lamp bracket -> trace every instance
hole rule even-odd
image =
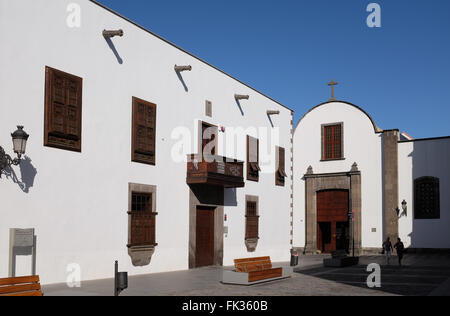
[[[5,169],[7,167],[12,165],[16,166],[20,164],[20,155],[18,155],[18,158],[12,159],[10,155],[6,154],[6,153],[2,147],[0,145],[0,178],[1,176],[1,171]]]

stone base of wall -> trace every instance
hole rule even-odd
[[[406,249],[408,254],[450,254],[450,249],[436,248],[408,248]]]
[[[406,248],[407,254],[450,254],[450,249],[436,248]],[[359,254],[361,256],[365,256],[382,255],[382,249],[381,247],[379,248],[362,248]],[[315,255],[315,253],[311,253],[307,252],[305,254],[305,248],[293,248],[293,250],[305,255]],[[395,255],[395,250],[394,253]]]

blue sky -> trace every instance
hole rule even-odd
[[[367,111],[382,129],[398,128],[416,138],[450,136],[450,0],[391,0],[385,1],[337,0],[163,0],[100,0],[98,1],[161,36],[295,110],[296,123],[311,107],[330,99],[330,88],[326,85],[332,78],[340,83],[336,90],[336,98],[359,105]],[[365,22],[370,13],[366,12],[367,4],[377,2],[381,7],[381,28],[369,28]]]

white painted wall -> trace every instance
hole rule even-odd
[[[375,133],[374,127],[369,117],[362,111],[356,107],[342,102],[330,102],[317,107],[307,114],[299,123],[294,133],[294,247],[305,247],[305,221],[306,217],[305,208],[305,183],[303,179],[308,167],[312,166],[315,174],[343,172],[349,172],[355,161],[362,175],[362,247],[381,247],[383,227],[382,216],[382,134]],[[321,162],[321,126],[325,124],[338,123],[344,122],[344,152],[345,160]],[[372,228],[376,228],[376,232],[372,233]]]
[[[224,211],[228,216],[229,235],[224,242],[224,264],[229,266],[234,258],[264,255],[272,256],[273,261],[288,261],[290,248],[291,176],[290,167],[291,111],[193,57],[87,0],[75,0],[81,7],[81,28],[70,28],[66,26],[68,0],[0,0],[0,37],[2,44],[0,56],[0,143],[11,155],[12,149],[10,134],[21,123],[30,135],[27,151],[32,165],[12,168],[20,182],[29,176],[34,167],[37,174],[27,181],[33,185],[25,192],[11,179],[1,178],[0,183],[0,277],[7,276],[9,228],[35,228],[38,239],[37,270],[43,284],[65,282],[67,275],[66,268],[69,263],[78,263],[82,269],[82,280],[112,277],[114,260],[119,260],[120,269],[133,275],[187,269],[189,233],[189,191],[186,182],[186,162],[173,162],[170,153],[179,140],[170,138],[174,128],[182,126],[190,130],[195,139],[198,119],[227,128],[227,133],[219,136],[219,144],[233,127],[263,127],[273,131],[279,128],[279,137],[272,141],[270,149],[278,145],[286,148],[286,171],[288,175],[285,188],[275,187],[274,170],[269,163],[258,183],[247,182],[245,189],[237,189],[237,206],[227,206]],[[82,154],[43,146],[45,65],[83,78],[83,107]],[[128,186],[130,182],[157,186],[157,248],[150,267],[134,268],[127,253],[127,230]],[[133,95],[157,104],[156,168],[131,162],[131,108]],[[256,253],[248,255],[244,242],[245,194],[260,196],[260,242]],[[125,37],[112,39],[114,46],[124,63],[120,63],[102,36],[103,29],[124,29]],[[193,71],[181,73],[188,92],[172,68],[176,65],[193,65]],[[241,102],[243,115],[234,100],[234,93],[250,94],[250,100]],[[213,118],[204,117],[205,100],[213,101]],[[280,116],[273,116],[274,129],[265,114],[267,110],[280,110]],[[245,138],[237,153],[229,158],[245,159]],[[18,268],[18,274],[29,274],[23,257]],[[259,134],[261,144],[268,143],[268,136]],[[189,153],[197,147],[195,140]],[[220,148],[218,154],[224,154],[226,149]]]
[[[450,178],[450,139],[436,139],[434,140],[428,140],[399,143],[399,206],[404,199],[408,204],[407,216],[402,216],[399,221],[399,234],[407,247],[418,248],[450,248]],[[414,220],[414,180],[425,176],[436,177],[440,179],[440,206],[441,218],[437,220]]]

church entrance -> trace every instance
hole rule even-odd
[[[349,206],[349,190],[327,190],[323,191],[317,192],[317,249],[324,253],[330,253],[339,250],[349,251],[349,229],[350,227],[348,218]]]

